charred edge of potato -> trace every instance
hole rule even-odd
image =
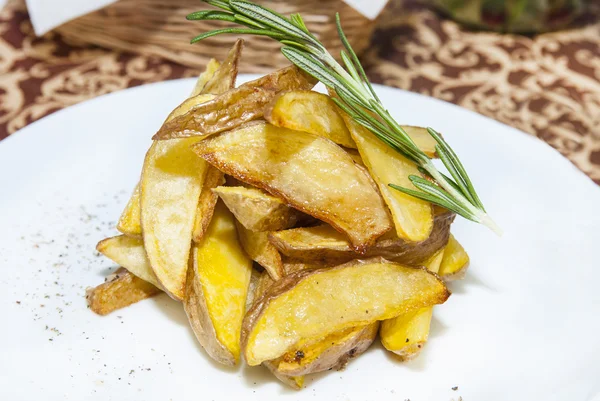
[[[225,182],[224,174],[219,170],[211,166],[209,166],[207,170],[205,180],[201,192],[194,226],[193,237],[193,241],[197,243],[201,242],[207,230],[212,218],[216,204],[219,196],[213,193],[212,189],[221,185]]]
[[[236,362],[235,356],[222,344],[218,341],[215,329],[208,311],[202,285],[196,278],[196,269],[192,261],[190,263],[187,273],[185,292],[185,296],[183,305],[191,327],[197,339],[204,349],[212,358],[218,362],[228,366],[235,366]]]
[[[234,88],[238,72],[238,65],[244,45],[244,39],[237,39],[235,43],[222,63],[220,67],[202,89],[204,93],[220,94]]]
[[[122,267],[106,278],[106,282],[95,287],[86,290],[86,298],[90,309],[94,312],[100,315],[106,315],[112,312],[158,294],[161,290],[149,283],[137,277]]]
[[[298,285],[304,279],[314,274],[330,271],[338,269],[343,269],[362,264],[379,263],[390,263],[382,257],[376,257],[364,260],[353,260],[347,263],[331,268],[327,268],[303,270],[292,273],[273,283],[261,296],[256,299],[252,308],[247,312],[242,325],[241,338],[241,349],[246,351],[251,330],[260,317],[269,306],[271,302]],[[442,279],[435,273],[431,272],[424,267],[412,267],[415,269],[422,270],[435,277],[438,282],[443,286],[443,291],[435,301],[437,305],[445,302],[450,297],[451,293],[445,285]]]
[[[303,364],[301,356],[302,349],[295,350],[291,353],[285,354],[279,363],[279,373],[290,376],[297,376],[311,374],[333,369],[338,370],[343,370],[351,360],[357,357],[366,351],[374,341],[377,335],[379,327],[379,321],[365,326],[351,337],[337,344],[332,341],[332,346],[328,347],[322,352],[312,361],[308,364]],[[335,333],[331,336],[339,336],[339,333]],[[329,337],[322,340],[326,342]]]
[[[153,137],[154,141],[193,136],[207,136],[236,128],[245,123],[262,117],[264,113],[264,106],[270,102],[276,94],[284,90],[297,89],[310,89],[317,83],[315,79],[294,66],[289,66],[228,91],[214,99],[192,109],[187,113],[164,124]]]
[[[411,243],[398,238],[390,238],[385,235],[380,239],[362,255],[357,253],[352,250],[349,243],[334,247],[319,246],[311,247],[295,247],[288,243],[282,236],[286,231],[269,233],[269,241],[286,257],[298,262],[313,264],[333,265],[347,262],[354,259],[377,257],[381,256],[395,262],[411,265],[418,265],[426,260],[447,244],[451,225],[455,217],[453,213],[445,211],[437,214],[434,219],[434,227],[429,238],[421,242]],[[289,229],[288,231],[301,230],[301,229]]]

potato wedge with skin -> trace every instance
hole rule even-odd
[[[388,319],[425,307],[445,302],[450,293],[438,277],[425,269],[408,267],[379,258],[364,261],[355,261],[332,268],[302,271],[288,275],[271,286],[246,315],[242,331],[242,345],[247,363],[252,366],[278,358],[298,344],[302,339],[324,337],[348,328]]]
[[[328,336],[315,343],[309,344],[301,344],[296,346],[281,357],[278,367],[278,371],[282,374],[295,376],[311,374],[333,369],[340,370],[344,369],[351,359],[355,358],[367,350],[373,342],[377,335],[379,327],[379,321],[365,326],[354,327]]]
[[[206,85],[214,76],[216,72],[220,69],[221,65],[219,61],[213,58],[211,58],[207,64],[204,72],[202,72],[198,78],[194,88],[190,95],[190,97],[196,96],[202,93],[213,93],[208,91],[203,91]]]
[[[283,275],[283,265],[279,251],[268,241],[268,232],[257,232],[248,230],[236,220],[236,224],[238,236],[243,249],[250,258],[260,264],[274,280],[279,280]]]
[[[300,390],[304,384],[304,376],[296,376],[284,375],[280,373],[278,368],[279,360],[272,361],[265,361],[262,365],[266,367],[279,381],[296,390]],[[266,291],[274,282],[270,275],[264,270],[260,275],[260,276],[256,284],[255,290],[253,298],[253,303],[262,297]]]
[[[121,235],[102,240],[96,245],[96,250],[141,279],[150,283],[159,288],[161,287],[149,263],[143,243],[141,238],[130,237],[125,235]]]
[[[119,220],[117,228],[121,233],[128,235],[142,237],[140,200],[140,184],[138,183]],[[220,68],[220,64],[216,59],[211,59],[208,64],[205,71],[201,73],[189,98],[180,105],[173,111],[169,115],[168,119],[186,112],[200,101],[205,101],[207,98],[197,96],[203,94],[203,90],[206,85]],[[235,84],[235,76],[230,77],[229,85]]]
[[[463,247],[455,238],[451,233],[449,240],[444,252],[444,255],[439,270],[439,274],[442,279],[447,282],[462,279],[465,275],[469,265],[470,259],[467,253]]]
[[[123,234],[134,237],[139,237],[140,239],[142,235],[141,220],[140,197],[140,185],[138,182],[126,206],[121,215],[117,225],[117,230]]]
[[[205,138],[214,134],[234,129],[247,122],[264,117],[264,107],[279,93],[283,91],[298,89],[310,89],[316,84],[315,80],[294,66],[290,66],[279,70],[224,93],[210,102],[193,108],[187,113],[164,124],[154,136],[154,140],[161,140],[194,136],[200,138]]]
[[[218,200],[218,196],[213,193],[213,188],[220,186],[225,182],[224,174],[220,171],[212,166],[208,166],[204,182],[201,191],[198,204],[194,226],[193,235],[193,240],[197,243],[201,242],[211,220],[215,206]]]
[[[357,148],[343,120],[338,112],[337,107],[330,97],[324,94],[308,90],[302,91],[298,90],[283,93],[277,96],[266,108],[264,117],[271,124],[277,126],[305,132],[325,137],[342,146],[349,148]]]
[[[238,73],[238,66],[244,44],[244,39],[237,39],[233,46],[229,51],[221,66],[214,72],[200,92],[214,94],[222,94],[235,87],[235,84]]]
[[[280,230],[292,227],[299,221],[307,217],[299,211],[288,206],[280,199],[256,188],[245,187],[241,186],[223,186],[213,189],[213,192],[219,196],[235,216],[238,221],[247,229],[253,231],[273,231]]]
[[[432,230],[433,224],[433,216],[432,207],[430,203],[400,192],[388,186],[390,182],[411,189],[417,190],[409,179],[410,175],[421,175],[416,165],[376,137],[376,136],[353,120],[346,112],[340,111],[345,122],[357,146],[362,159],[374,179],[377,183],[382,196],[391,212],[398,237],[413,242],[422,241],[428,238]]]
[[[194,246],[192,251],[193,265],[188,270],[187,275],[184,308],[197,339],[213,359],[225,365],[235,365],[240,359],[240,335],[252,270],[252,262],[241,249],[236,232],[234,217],[222,203],[218,203],[203,242]]]
[[[106,282],[86,291],[86,296],[90,309],[94,312],[100,315],[106,315],[114,311],[128,306],[142,300],[158,294],[161,290],[149,283],[137,277],[123,268],[119,268],[115,273],[107,277]]]
[[[345,236],[335,230],[330,226],[325,224],[311,227],[304,227],[285,230],[269,233],[269,241],[284,255],[299,262],[316,264],[333,265],[342,263],[358,258],[381,256],[391,260],[410,265],[418,265],[424,261],[447,244],[449,236],[451,223],[455,217],[453,213],[439,210],[434,219],[434,225],[431,235],[426,240],[416,243],[397,238],[394,232],[390,232],[379,238],[375,244],[369,248],[365,254],[361,255],[353,251],[351,245]]]
[[[362,253],[383,234],[390,230],[392,224],[385,206],[372,181],[339,146],[324,138],[310,134],[273,126],[267,123],[258,122],[233,131],[227,132],[194,145],[194,151],[214,166],[239,180],[263,189],[300,211],[327,222],[350,238],[353,248]]]
[[[210,171],[210,166],[205,162],[197,158],[190,149],[191,145],[199,141],[199,138],[185,138],[180,140],[164,141],[155,141],[146,155],[141,180],[141,217],[144,242],[150,263],[158,279],[167,293],[176,300],[183,299],[186,273],[192,239],[197,228],[196,237],[200,237],[204,228],[202,218],[210,215],[212,209],[211,196],[206,199],[200,199],[204,181]],[[211,88],[234,88],[241,45],[239,40],[229,53],[221,68],[213,76],[221,76],[221,81]],[[214,95],[201,94],[187,100],[172,112],[166,121],[171,121],[196,106],[214,98]],[[212,78],[201,91],[205,91],[211,84]],[[196,226],[196,220],[200,220],[200,227]],[[205,213],[197,218],[196,213]]]
[[[380,335],[381,341],[384,347],[398,356],[401,360],[405,361],[413,359],[420,353],[428,339],[430,327],[433,311],[433,307],[427,307],[382,322],[381,326]],[[425,267],[433,273],[437,273],[445,251],[441,249],[425,263]]]

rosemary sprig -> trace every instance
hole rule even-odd
[[[190,14],[187,18],[191,20],[224,20],[244,26],[244,28],[230,28],[211,31],[203,33],[192,39],[192,43],[217,35],[227,33],[259,35],[271,37],[283,44],[282,53],[294,64],[320,81],[335,92],[338,97],[333,99],[336,104],[360,124],[369,130],[385,143],[418,165],[422,173],[434,180],[428,180],[412,175],[408,177],[418,190],[411,189],[389,184],[393,188],[399,191],[441,206],[453,211],[467,219],[483,224],[499,234],[501,230],[488,215],[465,169],[456,154],[442,137],[432,128],[427,129],[437,143],[436,149],[450,176],[440,172],[429,157],[417,147],[410,137],[388,112],[373,89],[357,56],[346,37],[342,28],[339,15],[335,15],[339,37],[345,49],[340,54],[344,66],[340,65],[324,46],[307,28],[300,14],[293,14],[288,18],[276,12],[246,0],[202,0],[224,11],[201,11]]]

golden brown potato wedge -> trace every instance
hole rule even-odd
[[[380,335],[381,341],[385,348],[398,356],[401,360],[405,361],[415,358],[420,353],[428,339],[433,310],[432,306],[405,314],[383,321],[381,325]],[[440,250],[425,263],[425,267],[433,273],[437,273],[444,254],[444,249]]]
[[[282,200],[263,191],[257,188],[238,186],[223,186],[212,189],[223,201],[241,224],[247,229],[253,231],[273,231],[280,230],[292,227],[299,221],[303,220],[307,217],[302,213],[286,205]]]
[[[212,79],[221,66],[220,62],[216,59],[212,58],[207,64],[205,71],[201,73],[197,80],[194,88],[190,95],[190,97],[196,96],[202,93],[213,93],[208,91],[203,91],[207,83],[212,80]]]
[[[354,327],[334,333],[324,338],[320,338],[316,343],[298,344],[280,358],[278,366],[278,372],[285,375],[297,376],[320,372],[332,369],[340,370],[344,369],[349,362],[366,351],[373,342],[377,335],[379,327],[379,322],[375,322],[364,326]]]
[[[279,280],[283,275],[283,265],[279,251],[268,241],[268,232],[262,232],[250,231],[237,221],[236,220],[236,225],[239,239],[242,247],[248,256],[262,266],[274,280]]]
[[[398,237],[413,242],[423,241],[430,236],[433,226],[433,216],[432,207],[430,203],[400,192],[387,185],[393,183],[411,189],[416,189],[409,179],[410,175],[420,176],[421,174],[414,163],[401,155],[365,128],[360,125],[343,111],[342,116],[357,146],[362,159],[374,179],[378,184],[380,192],[391,212]]]
[[[425,241],[415,243],[396,238],[394,231],[384,235],[362,255],[353,251],[350,243],[345,237],[330,226],[325,224],[312,227],[303,227],[269,233],[269,241],[284,255],[299,262],[316,264],[333,265],[346,262],[353,259],[368,257],[381,256],[402,263],[410,265],[417,265],[423,262],[437,251],[445,246],[448,241],[451,224],[455,215],[446,211],[441,211],[434,217],[434,227],[430,236]]]
[[[161,289],[161,286],[149,263],[143,243],[141,238],[130,237],[125,235],[115,236],[116,237],[107,238],[99,242],[96,247],[97,251],[101,253],[116,263],[143,280],[148,282]]]
[[[444,255],[439,270],[439,274],[442,279],[447,282],[464,278],[469,265],[470,259],[467,253],[463,247],[455,238],[451,233],[449,240],[444,252]]]
[[[326,222],[349,237],[353,248],[362,253],[392,226],[385,206],[373,183],[341,148],[325,138],[306,133],[273,126],[267,123],[258,122],[203,141],[194,146],[196,153],[222,171],[238,179],[263,189],[295,208]]]
[[[152,139],[161,140],[194,136],[204,138],[217,133],[234,129],[247,122],[263,117],[265,107],[279,92],[298,89],[310,89],[316,84],[315,80],[294,66],[290,66],[272,73],[228,91],[206,104],[194,107],[187,113],[164,124]]]
[[[379,320],[384,320],[425,307],[445,302],[450,293],[438,277],[425,269],[408,267],[379,258],[364,261],[355,261],[332,268],[300,271],[287,276],[273,284],[245,316],[242,332],[242,345],[247,363],[252,366],[280,357],[304,339],[324,337],[355,326],[371,324]]]
[[[213,359],[225,365],[235,365],[240,359],[240,335],[252,270],[252,262],[241,249],[236,232],[234,217],[222,203],[217,203],[212,220],[202,243],[195,245],[192,252],[193,265],[188,269],[184,305],[190,324],[199,342]]]
[[[139,301],[153,296],[162,291],[149,283],[137,277],[123,268],[119,268],[115,273],[107,277],[106,282],[95,287],[87,290],[86,297],[91,310],[100,315],[106,315],[116,310],[123,308]]]
[[[357,148],[335,104],[329,96],[309,90],[297,90],[283,93],[277,96],[266,108],[264,117],[271,124],[277,126],[305,132],[325,137],[342,146],[349,148]]]
[[[197,243],[201,242],[211,220],[218,197],[217,195],[213,193],[213,188],[220,186],[225,182],[224,174],[220,171],[212,166],[208,166],[204,182],[201,191],[198,204],[194,226],[193,235],[193,240]]]
[[[284,375],[280,373],[278,368],[279,360],[272,361],[266,361],[262,364],[280,381],[293,389],[298,390],[302,388],[304,384],[304,376],[298,376],[294,377],[289,375]],[[260,275],[260,276],[256,284],[254,295],[254,302],[261,298],[269,287],[275,282],[265,270]]]
[[[121,215],[116,228],[122,233],[129,236],[141,238],[142,234],[141,221],[140,196],[140,185],[138,182],[126,206]]]
[[[138,183],[119,220],[117,228],[121,233],[132,236],[142,236],[140,198],[140,184]],[[200,101],[205,101],[206,97],[196,97],[202,94],[207,82],[211,81],[216,72],[220,70],[220,64],[216,59],[211,59],[208,64],[205,71],[201,73],[189,98],[180,105],[169,115],[168,119],[186,112]],[[233,85],[235,81],[235,75],[229,78],[228,84]],[[219,74],[221,77],[224,72]],[[230,64],[232,60],[228,60]]]
[[[183,300],[186,274],[191,244],[194,234],[200,238],[211,214],[214,198],[208,193],[203,200],[199,199],[206,179],[211,169],[208,164],[194,155],[190,148],[200,138],[184,138],[179,140],[165,141],[155,141],[146,155],[141,180],[141,215],[144,243],[150,264],[163,288],[173,299]],[[219,76],[220,82],[214,82],[212,77],[201,91],[204,92],[209,88],[214,91],[234,88],[240,54],[241,42],[237,41],[222,65],[214,74],[213,78]],[[187,100],[172,112],[166,121],[171,121],[199,105],[214,98],[212,94],[201,94]],[[209,178],[219,174],[213,171]],[[203,213],[197,219],[197,213]]]

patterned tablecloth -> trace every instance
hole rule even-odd
[[[373,81],[425,94],[458,104],[537,136],[556,148],[600,185],[600,6],[587,13],[580,27],[570,30],[529,37],[468,31],[414,1],[392,0],[380,18],[371,48],[362,58]],[[35,38],[22,0],[10,0],[0,12],[0,139],[52,112],[93,97],[125,88],[152,82],[197,75],[200,69],[190,69],[160,58],[112,51],[80,43],[68,42],[56,34],[50,33],[41,38]]]

